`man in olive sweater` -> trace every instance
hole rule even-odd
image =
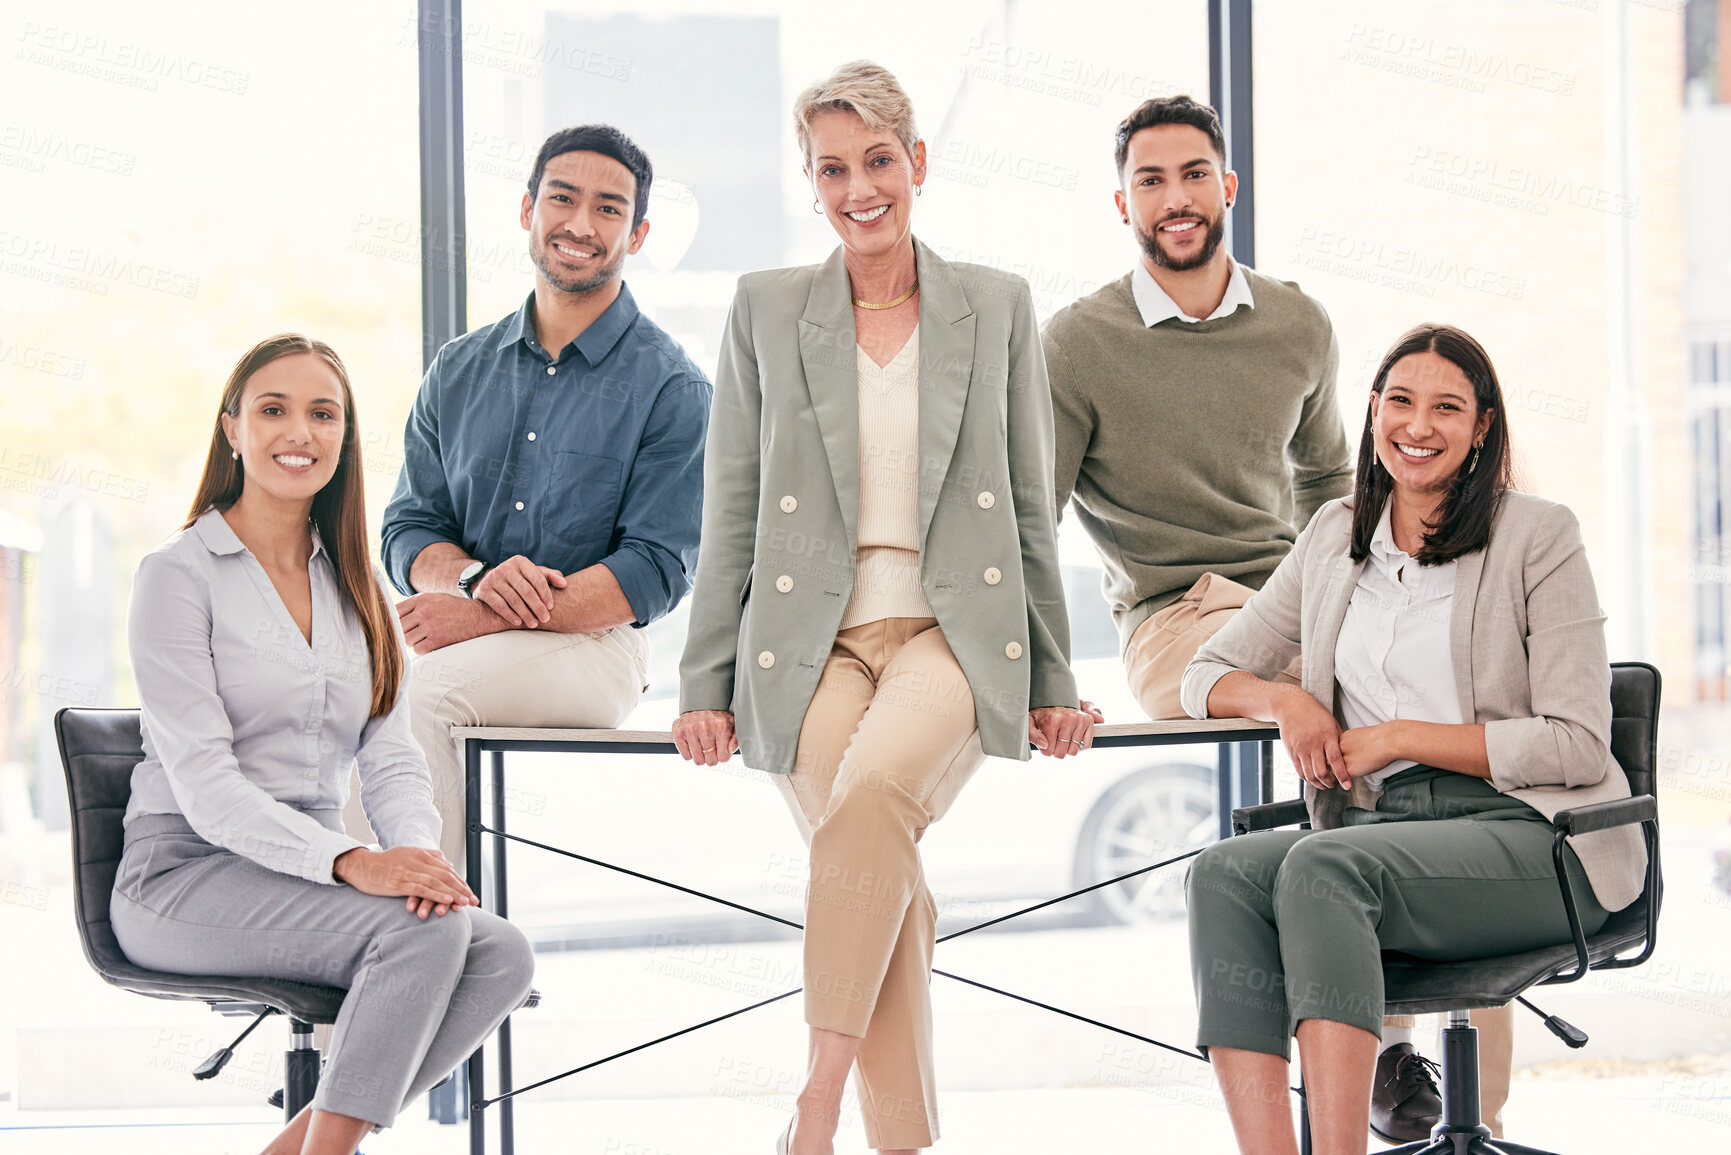
[[[1341,357],[1327,313],[1289,281],[1276,281],[1234,261],[1221,243],[1239,179],[1226,170],[1226,143],[1213,109],[1183,96],[1142,103],[1117,129],[1118,213],[1142,249],[1131,273],[1055,314],[1046,326],[1046,359],[1058,429],[1058,510],[1071,502],[1106,566],[1106,595],[1118,625],[1130,687],[1152,719],[1182,719],[1178,687],[1193,655],[1268,580],[1319,506],[1352,491],[1352,463],[1335,395],[1335,372]],[[1389,1018],[1371,1102],[1372,1129],[1391,1141],[1426,1138],[1442,1107],[1435,1083],[1411,1043],[1412,1018]],[[1501,1135],[1514,1044],[1510,1008],[1472,1012],[1480,1033],[1483,1118]]]
[[[1133,272],[1054,314],[1042,334],[1056,421],[1056,498],[1060,515],[1070,502],[1103,558],[1106,593],[1121,633],[1129,684],[1151,718],[1185,718],[1178,695],[1184,669],[1196,652],[1266,582],[1318,507],[1352,490],[1353,466],[1336,398],[1337,346],[1326,311],[1294,284],[1269,278],[1234,262],[1221,243],[1238,180],[1225,166],[1224,135],[1214,110],[1183,95],[1146,101],[1117,127],[1118,211],[1142,250]],[[1376,1072],[1371,1114],[1373,1130],[1393,1142],[1425,1138],[1441,1112],[1435,1082],[1410,1041],[1412,1018],[1390,1018]],[[1506,1007],[1472,1014],[1481,1032],[1483,1117],[1499,1137],[1512,1055],[1511,1011]]]
[[[1105,591],[1120,630],[1131,687],[1151,718],[1183,718],[1177,690],[1190,657],[1271,575],[1317,507],[1352,490],[1352,464],[1334,389],[1339,351],[1326,312],[1293,284],[1266,277],[1235,262],[1220,242],[1238,181],[1225,169],[1221,128],[1213,110],[1182,96],[1145,102],[1117,130],[1118,212],[1139,242],[1142,258],[1131,273],[1056,313],[1043,333],[1056,420],[1056,495],[1061,513],[1068,499],[1101,554],[1106,573]]]

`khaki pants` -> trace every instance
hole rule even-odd
[[[416,657],[408,670],[412,730],[427,759],[442,825],[439,849],[462,872],[465,867],[465,777],[462,751],[449,734],[453,726],[500,726],[613,728],[625,720],[646,687],[647,647],[641,631],[622,626],[588,635],[515,630],[479,637]],[[366,843],[375,839],[361,806],[358,776],[351,770],[350,797],[342,815],[346,832]]]
[[[1202,645],[1225,625],[1256,591],[1216,574],[1205,574],[1178,600],[1144,621],[1132,635],[1124,656],[1130,688],[1150,718],[1158,720],[1186,718],[1179,699],[1184,670]],[[1502,1114],[1510,1089],[1513,1043],[1513,1007],[1505,1007],[1472,1011],[1472,1023],[1480,1032],[1481,1108],[1484,1122],[1498,1138],[1502,1135]],[[1295,660],[1276,680],[1300,684],[1301,660]],[[1389,1026],[1413,1026],[1412,1016],[1391,1016],[1386,1020]]]
[[[1179,699],[1185,668],[1204,643],[1225,625],[1256,591],[1215,573],[1204,574],[1180,599],[1147,618],[1134,632],[1124,653],[1130,688],[1151,720],[1183,719],[1187,717]],[[1277,677],[1277,681],[1299,684],[1297,660]]]
[[[802,725],[795,771],[775,778],[811,851],[804,941],[805,1009],[808,1025],[862,1038],[855,1075],[869,1147],[876,1149],[929,1147],[938,1136],[929,985],[936,917],[935,903],[925,880],[917,845],[927,826],[942,817],[983,759],[970,687],[934,619],[890,618],[840,631]]]

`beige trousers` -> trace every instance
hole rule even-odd
[[[1255,591],[1238,582],[1211,573],[1203,575],[1180,599],[1151,616],[1134,631],[1125,654],[1128,681],[1132,692],[1152,720],[1186,718],[1179,700],[1184,670],[1197,651],[1246,604]],[[1501,1113],[1509,1094],[1513,1047],[1512,1004],[1499,1008],[1473,1011],[1471,1019],[1480,1032],[1481,1106],[1483,1119],[1495,1136],[1502,1137]],[[1301,660],[1295,660],[1276,680],[1300,685]],[[1392,1026],[1412,1026],[1411,1016],[1391,1016],[1385,1021]]]
[[[1132,635],[1124,655],[1130,688],[1151,720],[1183,719],[1187,717],[1179,699],[1185,668],[1204,643],[1223,627],[1256,591],[1242,584],[1216,574],[1204,574],[1182,597],[1145,620]],[[1299,685],[1299,663],[1296,659],[1276,680]]]
[[[804,940],[805,1009],[808,1025],[862,1038],[855,1074],[868,1145],[874,1149],[927,1148],[938,1136],[929,985],[937,909],[924,877],[917,845],[927,826],[945,814],[961,788],[983,761],[970,686],[934,619],[890,618],[840,631],[802,724],[795,771],[775,778],[811,851]]]
[[[463,751],[449,735],[453,726],[616,727],[629,715],[646,687],[647,649],[642,631],[623,626],[586,635],[514,630],[479,637],[413,658],[408,671],[412,731],[427,759],[442,825],[440,850],[461,872],[465,866],[464,809],[465,788]],[[351,771],[350,795],[343,816],[346,832],[366,843],[376,840],[361,807],[358,776]]]

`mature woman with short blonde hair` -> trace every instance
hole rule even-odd
[[[747,764],[773,773],[811,850],[805,943],[805,1011],[811,1029],[809,1074],[780,1152],[829,1155],[847,1071],[856,1064],[868,1145],[905,1154],[938,1137],[928,989],[936,913],[916,845],[987,755],[1026,759],[1030,743],[1059,758],[1087,746],[1096,715],[1078,707],[1056,547],[1052,412],[1031,294],[1021,277],[943,260],[911,236],[910,213],[926,177],[926,155],[906,92],[884,68],[855,61],[798,97],[795,127],[816,210],[842,240],[823,265],[752,273],[742,277],[725,334],[706,456],[703,530],[675,738],[684,757],[713,766],[740,749]]]

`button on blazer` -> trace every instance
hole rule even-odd
[[[688,637],[681,664],[681,710],[731,710],[746,765],[780,774],[793,771],[799,731],[853,589],[859,495],[858,368],[850,283],[839,247],[822,265],[756,272],[742,276],[727,324],[708,433],[703,521]],[[922,589],[970,685],[983,749],[990,755],[1026,760],[1029,706],[1076,706],[1052,497],[1054,433],[1045,365],[1029,288],[1022,278],[990,268],[946,261],[915,240],[919,309],[918,508]]]

